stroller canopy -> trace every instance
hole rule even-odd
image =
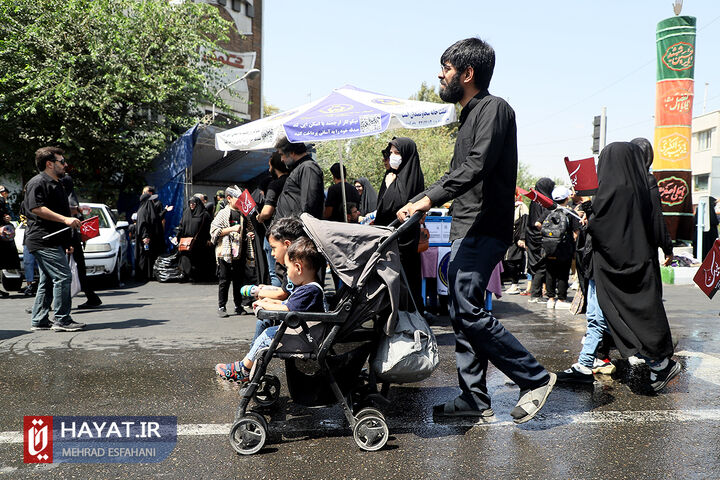
[[[396,229],[389,227],[371,226],[319,220],[308,214],[303,212],[301,220],[308,234],[343,283],[354,290],[362,290],[370,278],[377,274],[387,289],[392,311],[386,327],[386,332],[393,327],[397,317],[398,303],[401,290],[401,267],[397,241],[392,242],[383,253],[378,251],[380,244],[390,236]]]

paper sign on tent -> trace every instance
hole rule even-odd
[[[571,160],[565,156],[564,161],[574,189],[577,194],[584,196],[589,196],[596,194],[598,186],[598,181],[594,158],[592,157],[576,160]]]

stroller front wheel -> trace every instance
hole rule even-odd
[[[353,436],[355,441],[359,448],[366,451],[377,451],[384,447],[387,442],[389,435],[388,425],[382,415],[378,415],[374,412],[366,412],[366,410],[377,410],[373,409],[363,409],[358,414],[356,418],[358,419],[353,429]]]
[[[263,448],[267,440],[267,433],[268,427],[265,418],[260,414],[253,412],[248,412],[246,415],[240,418],[232,425],[229,437],[231,445],[236,452],[243,455],[250,455],[258,452]]]
[[[276,403],[280,396],[281,384],[280,379],[273,375],[264,375],[260,380],[256,391],[253,398],[258,405],[264,407],[269,407]]]

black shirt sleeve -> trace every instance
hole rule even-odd
[[[458,167],[448,172],[423,193],[415,197],[411,201],[418,201],[424,195],[428,196],[434,205],[441,204],[457,197],[468,191],[486,176],[500,159],[506,135],[510,124],[514,117],[511,110],[506,104],[499,102],[490,102],[476,107],[482,109],[475,118],[475,125],[470,125],[475,131],[471,138],[460,139],[456,148],[462,148],[461,153],[465,158]]]
[[[332,184],[328,189],[327,193],[327,197],[325,201],[325,206],[334,208],[341,203],[339,196],[339,188],[337,188],[338,184]]]
[[[269,206],[276,207],[279,196],[283,189],[285,176],[284,176],[279,179],[275,179],[270,182],[268,186],[264,201],[264,205]]]

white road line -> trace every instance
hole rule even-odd
[[[576,425],[595,424],[634,423],[641,424],[663,422],[677,423],[686,422],[720,422],[720,409],[699,409],[697,410],[658,410],[636,411],[604,411],[586,412],[570,415],[549,415],[536,419],[535,423],[545,425],[565,425],[572,424]],[[178,436],[201,436],[228,435],[232,424],[184,424],[178,425]],[[434,424],[437,428],[468,427],[482,427],[486,428],[509,427],[515,426],[512,421],[499,421],[483,423],[477,423],[461,420],[448,423]],[[282,421],[277,427],[278,431],[289,432],[336,430],[344,427],[340,424],[335,422],[328,422],[320,426],[316,425],[306,428],[286,424]],[[0,444],[23,443],[23,432],[0,432]],[[411,430],[415,428],[427,428],[430,424],[421,422],[408,423],[402,421],[394,422],[390,419],[390,429],[400,428],[404,431]]]
[[[694,378],[701,380],[720,386],[720,358],[715,356],[700,352],[686,351],[680,351],[675,353],[676,356],[688,358],[687,365]]]

